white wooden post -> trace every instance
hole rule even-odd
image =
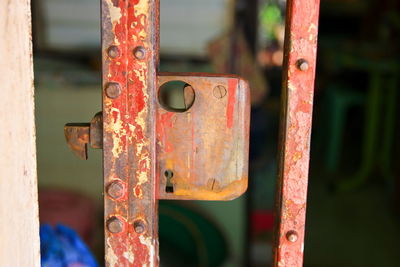
[[[31,36],[31,21],[30,0],[0,0],[0,7],[0,143],[0,266],[31,267],[40,267],[39,225],[38,212],[35,132],[34,109],[34,97]]]

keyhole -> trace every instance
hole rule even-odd
[[[173,172],[170,170],[166,170],[164,173],[165,176],[167,180],[166,183],[166,190],[165,188],[166,193],[173,193],[174,191],[173,185],[171,180],[173,176]]]

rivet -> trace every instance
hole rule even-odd
[[[118,57],[119,57],[120,53],[118,47],[113,45],[114,46],[110,46],[107,51],[109,57],[114,59]]]
[[[145,222],[144,224],[143,220],[139,219],[134,222],[134,229],[137,234],[141,234],[145,232]]]
[[[292,231],[288,231],[286,234],[286,237],[289,242],[294,243],[298,240],[298,235],[296,231],[290,230]]]
[[[296,61],[298,62],[296,63],[299,70],[304,71],[308,70],[309,68],[309,63],[304,59],[300,59]]]
[[[227,91],[225,87],[221,85],[219,85],[215,87],[213,91],[213,95],[217,98],[221,99],[222,98],[227,94]]]
[[[134,49],[133,53],[136,59],[140,60],[144,59],[146,55],[146,51],[144,47],[140,46],[139,46]]]
[[[122,183],[118,181],[115,181],[111,183],[107,186],[107,193],[111,198],[116,199],[121,198],[124,194],[124,187]]]
[[[114,99],[120,96],[121,92],[121,88],[119,84],[117,83],[111,82],[113,83],[108,83],[106,86],[105,92],[107,96],[108,97]]]
[[[115,233],[119,233],[122,232],[123,228],[123,222],[118,218],[114,216],[112,217],[111,217],[107,220],[106,224],[108,231],[115,234]]]

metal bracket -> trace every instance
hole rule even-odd
[[[85,160],[87,161],[88,155],[87,147],[89,143],[91,147],[95,149],[101,149],[103,144],[102,123],[102,112],[98,112],[93,118],[90,123],[69,123],[64,126],[64,133],[67,143],[69,147],[78,158]]]

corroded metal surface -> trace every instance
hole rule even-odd
[[[72,152],[79,158],[85,160],[88,158],[87,151],[87,144],[89,143],[90,129],[90,124],[88,123],[69,123],[64,126],[64,133],[66,140],[67,143]]]
[[[105,199],[105,241],[106,265],[111,267],[124,266],[158,266],[157,215],[157,207],[155,191],[155,136],[154,103],[155,99],[157,43],[158,0],[102,0],[102,45],[103,67],[103,124],[104,142],[103,147]],[[143,231],[135,231],[135,224],[138,220],[142,222]],[[111,90],[110,85],[118,84],[120,91]],[[141,56],[137,58],[137,47],[141,47]],[[122,190],[113,188],[116,183]],[[116,199],[115,193],[116,189],[118,194]],[[111,195],[107,195],[108,189]]]
[[[93,118],[90,123],[90,144],[92,148],[97,149],[102,149],[103,145],[103,121],[102,112],[98,112]]]
[[[250,107],[249,90],[247,83],[238,77],[230,75],[186,74],[156,74],[156,66],[158,59],[159,0],[102,0],[102,13],[103,113],[98,113],[88,125],[66,125],[66,136],[70,146],[81,158],[87,158],[87,143],[96,148],[103,148],[104,178],[104,196],[105,256],[106,266],[158,266],[158,229],[157,200],[164,199],[228,200],[240,196],[247,188]],[[171,80],[181,80],[187,84],[183,89],[185,112],[172,112],[163,108],[158,100],[156,88]]]
[[[276,226],[274,242],[274,266],[299,267],[303,264],[305,217],[306,210],[308,175],[310,143],[316,58],[319,8],[319,0],[288,0],[287,5],[285,52],[283,94],[281,126],[280,157],[280,163],[279,178],[277,190],[277,203]]]
[[[67,143],[69,147],[75,155],[81,159],[85,160],[88,158],[88,154],[87,147],[89,143],[92,148],[101,149],[103,141],[102,128],[102,112],[98,112],[93,118],[90,123],[69,123],[64,126],[64,133]]]
[[[160,199],[222,200],[228,200],[236,198],[246,191],[248,176],[248,149],[250,108],[249,89],[246,82],[235,76],[221,76],[202,74],[170,74],[166,73],[158,75],[158,88],[170,81],[182,81],[192,88],[194,92],[194,104],[185,112],[171,112],[158,105],[156,113],[157,119],[157,161],[156,174],[159,182],[158,195]],[[192,99],[193,95],[186,93],[184,99]]]

